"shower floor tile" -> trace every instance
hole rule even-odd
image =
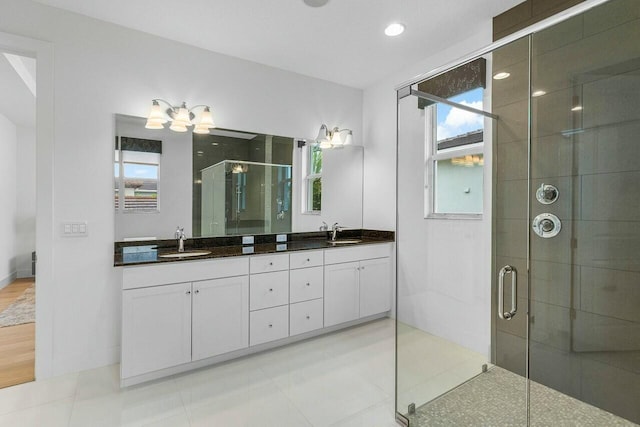
[[[440,397],[418,408],[415,413],[409,417],[411,427],[468,426],[526,426],[526,381],[520,376],[498,367],[493,367],[487,372],[479,375]],[[530,388],[532,406],[530,422],[532,426],[634,426],[638,425],[537,383],[531,381]]]

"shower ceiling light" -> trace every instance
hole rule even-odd
[[[536,90],[530,95],[533,97],[537,97],[545,95],[547,93],[543,90]]]
[[[508,78],[510,75],[510,73],[506,72],[498,72],[500,73],[496,73],[493,77],[493,79],[498,80],[500,80]]]
[[[576,105],[571,108],[571,111],[576,112],[584,110],[582,109],[584,108],[580,105]]]
[[[386,27],[384,31],[387,36],[392,37],[397,36],[403,33],[405,29],[404,25],[400,23],[391,23]]]
[[[173,106],[165,100],[159,99],[153,99],[151,110],[148,116],[145,128],[150,129],[164,129],[164,124],[169,121],[167,117],[171,120],[170,129],[176,132],[186,132],[190,126],[194,125],[193,121],[196,117],[193,111],[197,108],[203,107],[203,111],[200,116],[199,120],[195,123],[194,133],[203,134],[209,133],[209,130],[216,127],[209,106],[205,105],[197,105],[191,108],[187,108],[186,103],[183,102],[180,106]],[[164,112],[159,102],[165,103],[168,107]]]

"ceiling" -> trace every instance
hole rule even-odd
[[[0,113],[7,117],[14,125],[33,128],[35,127],[36,117],[36,98],[8,60],[6,56],[0,53],[0,95]],[[34,80],[35,78],[35,60],[31,58],[19,57]]]
[[[443,48],[472,36],[494,16],[518,4],[523,0],[330,0],[324,7],[309,7],[301,0],[171,0],[35,0],[40,3],[61,8],[198,47],[357,88],[364,88],[388,75],[435,53]],[[404,23],[407,28],[404,34],[391,38],[384,35],[384,27],[395,20]]]

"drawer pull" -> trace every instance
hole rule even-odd
[[[273,289],[271,288],[270,287],[269,292],[273,292]]]
[[[306,316],[306,319],[310,319],[310,316]]]
[[[197,289],[195,290],[195,294],[199,294],[200,291]]]
[[[310,262],[310,258],[307,258],[306,261],[309,262]]]
[[[269,265],[272,266],[273,266],[273,262],[270,262]]]
[[[186,295],[190,295],[191,293],[191,291],[186,291]]]
[[[306,286],[310,286],[310,285],[309,281],[307,284],[306,282]]]
[[[268,327],[271,328],[274,326],[271,324],[269,324]]]

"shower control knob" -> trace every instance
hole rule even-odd
[[[555,227],[553,221],[552,221],[548,219],[545,219],[541,221],[540,225],[543,232],[551,232],[554,228]]]
[[[541,183],[543,184],[536,190],[536,199],[542,204],[548,205],[556,202],[559,196],[558,188],[552,185],[548,184]]]
[[[536,216],[533,221],[532,226],[534,232],[539,236],[545,238],[551,238],[557,236],[561,229],[561,222],[559,218],[555,215],[550,213],[543,213]]]

